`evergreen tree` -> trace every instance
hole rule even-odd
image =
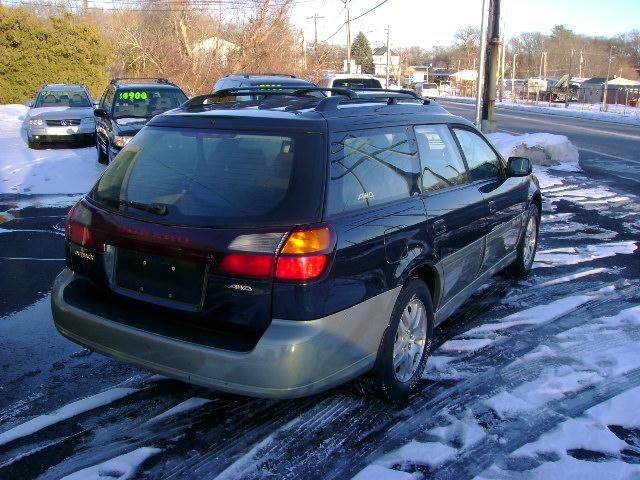
[[[95,98],[101,94],[109,78],[107,68],[112,62],[112,47],[94,27],[81,23],[71,14],[54,17],[43,21],[25,10],[18,8],[10,8],[0,5],[0,103],[21,103],[33,97],[38,88],[44,84],[57,83],[84,84]]]
[[[357,64],[361,65],[362,73],[374,74],[374,68],[372,52],[369,42],[363,32],[359,32],[352,43],[351,48],[351,55]]]

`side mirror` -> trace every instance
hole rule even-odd
[[[103,118],[107,118],[108,116],[108,115],[107,111],[101,108],[98,108],[94,109],[94,114],[96,117]]]
[[[507,164],[507,177],[522,177],[530,175],[532,172],[532,163],[530,159],[523,157],[509,157]]]
[[[28,100],[25,104],[26,106],[31,108],[32,107],[33,107],[34,102],[32,101],[34,100]]]

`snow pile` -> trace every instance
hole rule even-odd
[[[27,145],[27,136],[24,121],[29,107],[18,105],[0,105],[0,194],[14,193],[21,194],[71,194],[84,193],[89,190],[104,169],[97,161],[97,153],[95,147],[83,148],[58,148],[42,150],[29,149]]]
[[[516,156],[529,158],[534,164],[547,166],[552,165],[556,165],[564,163],[577,164],[579,155],[578,150],[569,140],[566,136],[543,133],[535,133],[520,135],[514,135],[499,132],[487,135],[487,136],[504,158]]]

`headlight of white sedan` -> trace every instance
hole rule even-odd
[[[116,136],[114,140],[114,144],[118,147],[121,148],[125,146],[132,138],[132,136]]]
[[[30,119],[29,121],[29,125],[32,126],[42,126],[44,125],[44,121],[40,119]]]

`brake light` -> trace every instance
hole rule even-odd
[[[328,255],[323,254],[312,256],[285,256],[279,257],[276,272],[276,279],[283,280],[309,280],[320,276],[323,272],[328,259]]]
[[[81,204],[82,200],[72,207],[67,216],[65,230],[65,235],[67,240],[87,248],[97,249],[101,251],[106,251],[106,246],[96,241],[89,226],[91,221],[91,211]]]
[[[253,277],[267,278],[272,276],[275,257],[268,255],[240,254],[230,254],[223,257],[218,270],[222,273],[233,275]]]
[[[305,281],[319,277],[325,270],[334,242],[334,236],[327,226],[318,228],[297,230],[290,234],[282,248],[277,261],[275,276],[276,280],[292,280]]]

